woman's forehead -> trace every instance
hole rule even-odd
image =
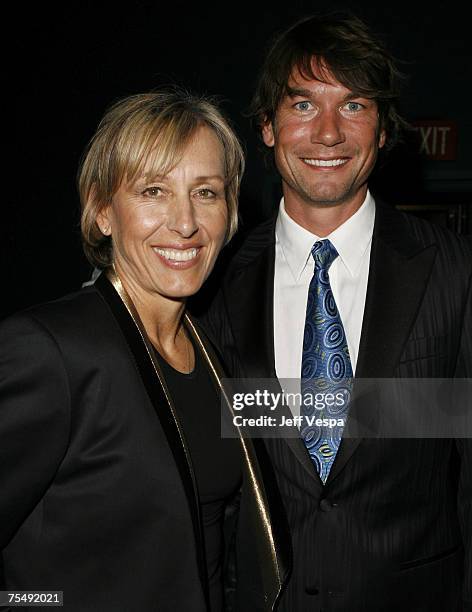
[[[218,173],[224,173],[225,161],[224,147],[215,130],[206,125],[201,125],[181,138],[169,140],[157,137],[155,141],[141,156],[140,162],[129,169],[136,178],[143,177],[150,179],[161,177],[166,175],[170,172],[184,160],[188,162],[190,160],[202,166],[218,166]]]

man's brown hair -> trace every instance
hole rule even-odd
[[[266,123],[273,121],[282,98],[287,94],[288,82],[293,70],[298,69],[303,78],[323,80],[328,71],[343,85],[358,95],[375,100],[378,107],[380,129],[386,132],[386,148],[391,149],[397,142],[405,123],[398,113],[396,105],[399,94],[399,82],[402,76],[395,64],[394,58],[374,35],[363,21],[348,13],[334,13],[330,15],[314,15],[299,21],[275,39],[264,61],[249,112],[258,130]]]

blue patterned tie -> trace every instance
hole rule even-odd
[[[328,273],[330,265],[339,254],[329,240],[315,242],[311,252],[315,262],[314,274],[309,286],[303,344],[301,380],[302,397],[301,416],[323,420],[317,424],[310,424],[305,417],[301,430],[301,435],[322,482],[325,483],[339,447],[345,420],[347,416],[353,373],[344,329],[330,285]],[[325,419],[330,419],[327,425]]]

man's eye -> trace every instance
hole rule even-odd
[[[311,103],[308,101],[303,101],[296,103],[294,106],[297,110],[302,111],[302,112],[310,110],[312,107]]]
[[[357,102],[355,102],[351,101],[347,103],[345,107],[348,111],[352,112],[356,112],[360,110],[365,107],[363,105]]]

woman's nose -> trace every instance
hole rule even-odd
[[[178,196],[171,205],[168,217],[168,228],[172,231],[176,232],[185,238],[189,238],[198,231],[198,224],[194,206],[191,198],[188,196]]]

